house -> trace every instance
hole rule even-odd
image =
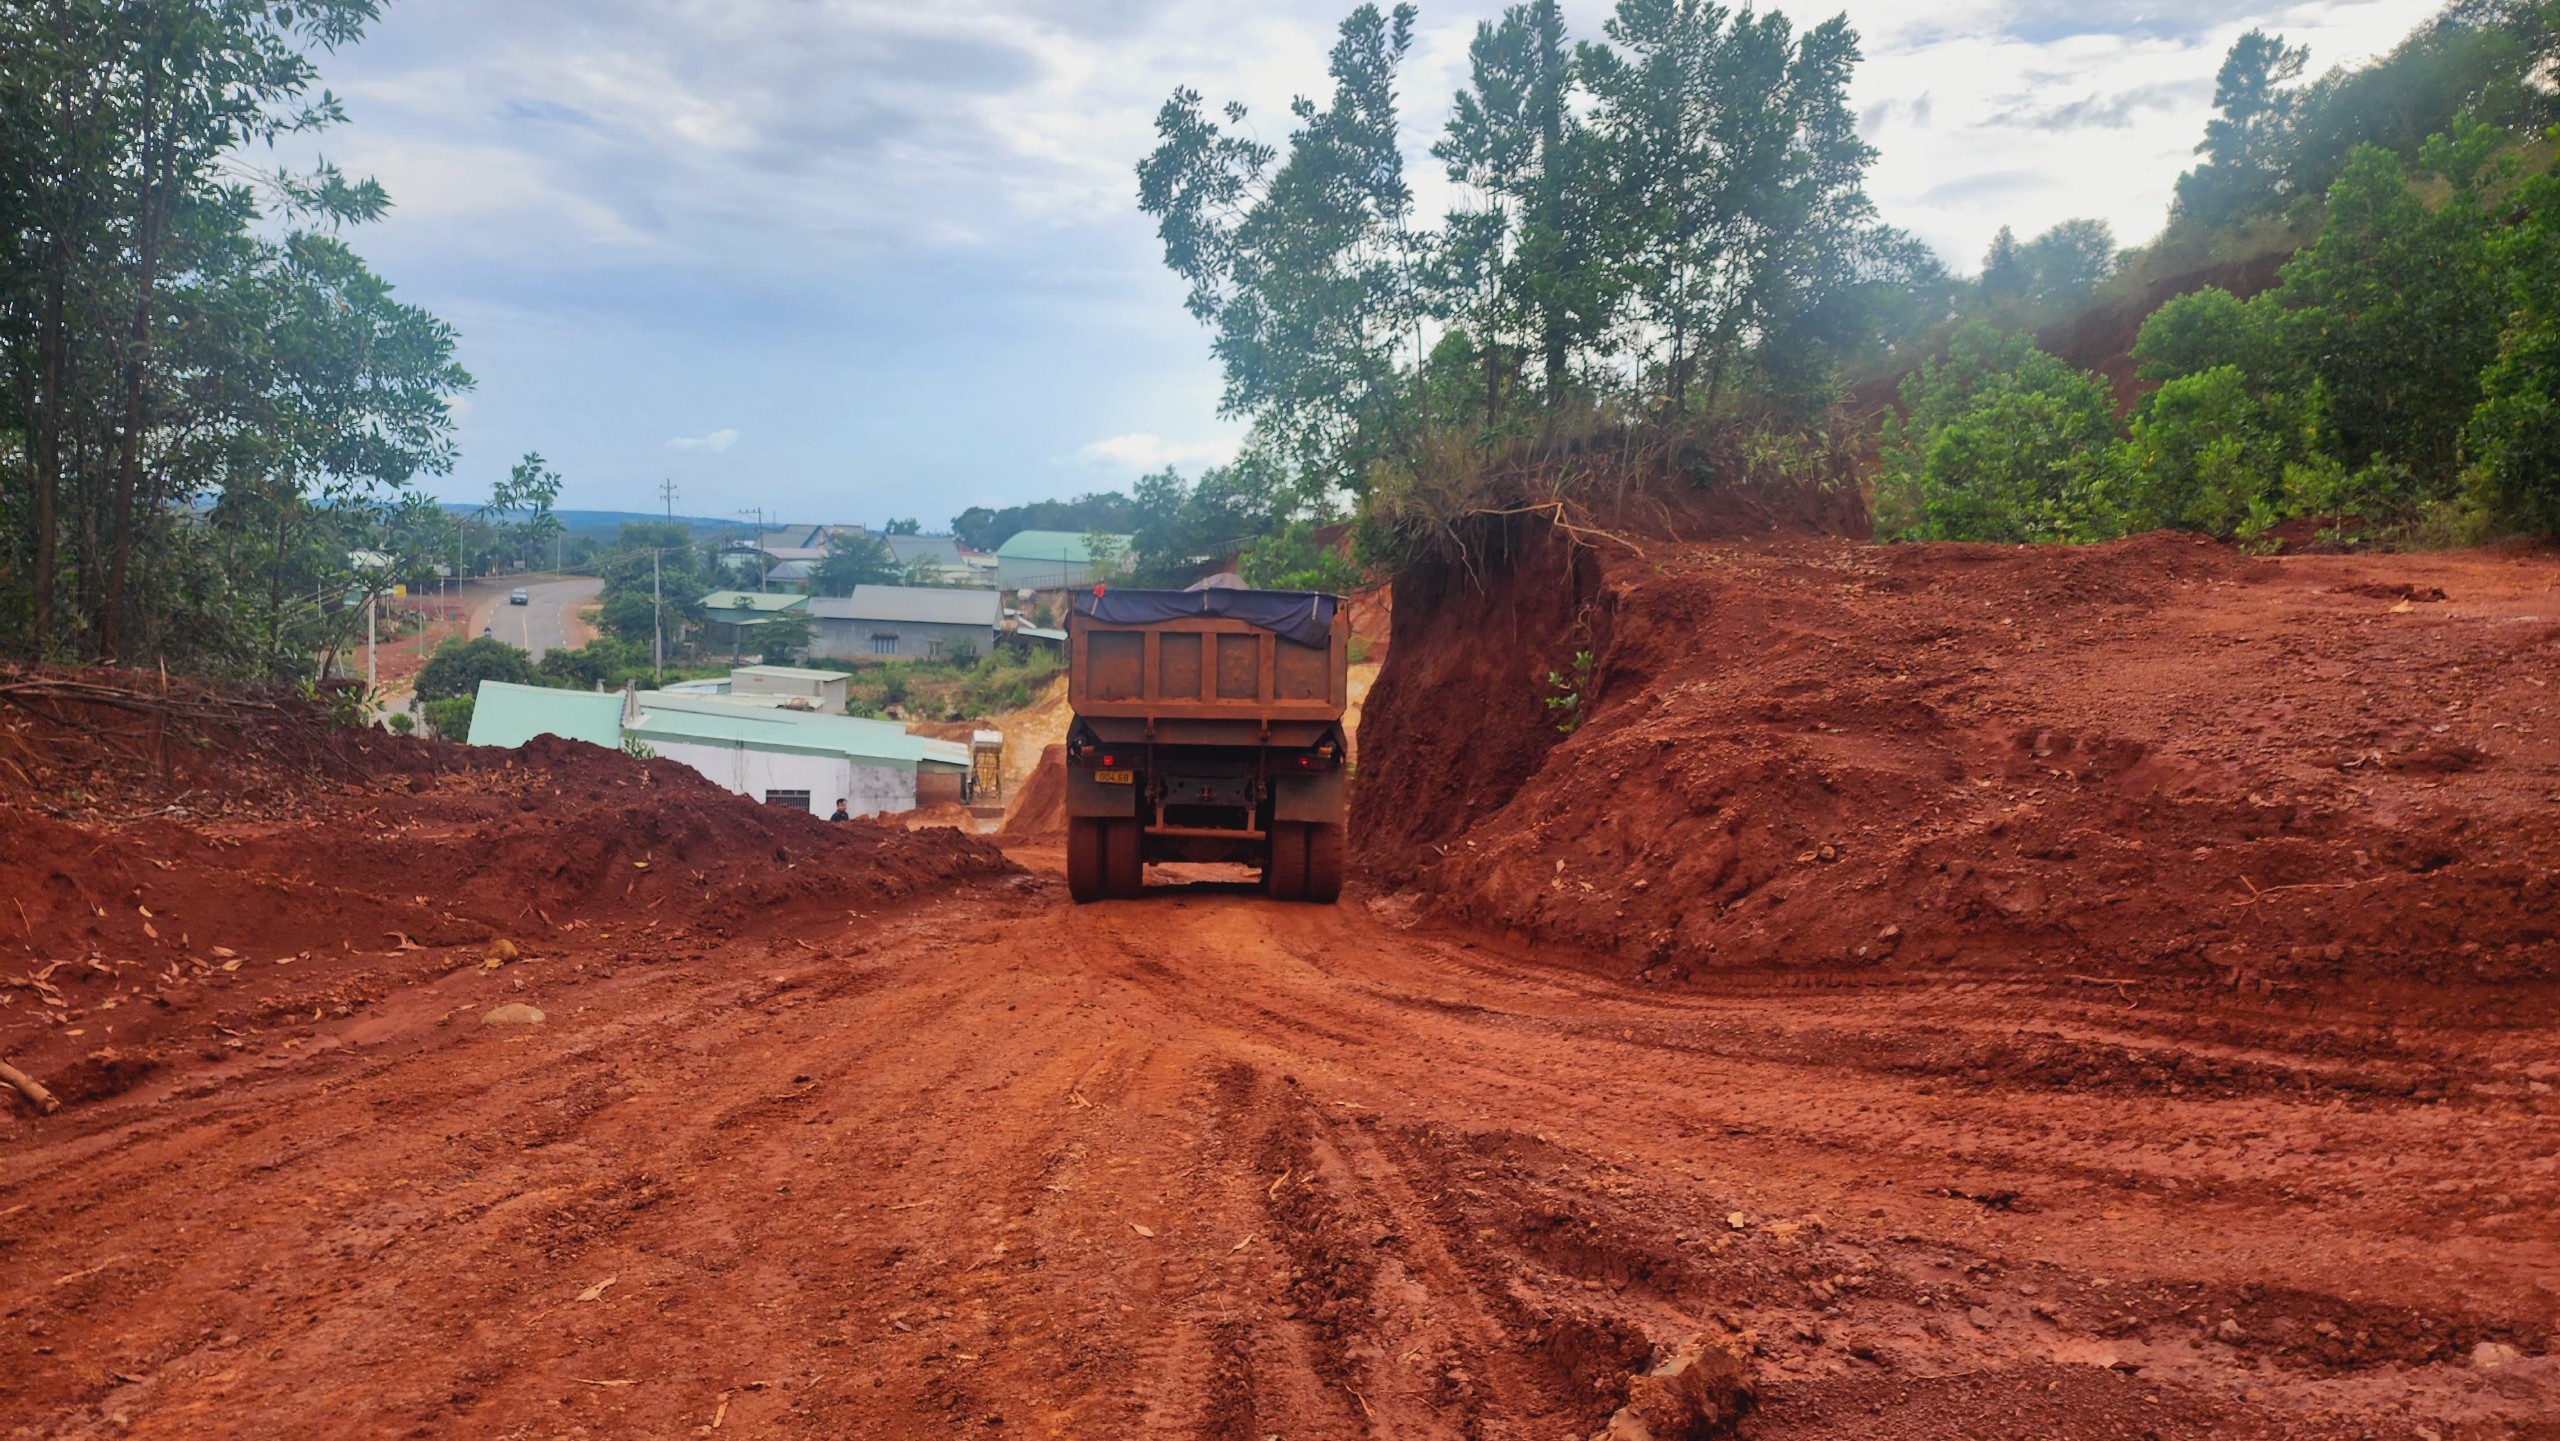
[[[781,708],[802,709],[787,703],[796,699],[822,714],[844,715],[847,677],[843,673],[778,665],[753,665],[733,669],[729,693],[736,698],[774,698],[783,702]]]
[[[1022,531],[1007,539],[997,550],[997,584],[1004,590],[1075,588],[1090,584],[1096,579],[1092,554],[1084,534],[1055,531]],[[1131,536],[1109,537],[1118,543],[1120,557],[1128,556]]]
[[[925,572],[923,578],[937,585],[985,585],[991,578],[972,566],[955,538],[949,535],[887,534],[878,537],[889,549],[903,575],[916,579],[920,566]]]
[[[902,658],[937,659],[986,654],[992,647],[1001,613],[1001,597],[994,590],[863,585],[847,598],[817,597],[807,603],[816,623],[808,658],[843,661]]]
[[[754,647],[754,630],[781,612],[806,607],[810,601],[806,595],[726,590],[707,593],[700,602],[708,641],[716,648],[727,648],[734,652]]]
[[[969,746],[911,735],[895,723],[779,708],[775,697],[690,695],[659,692],[579,692],[483,681],[478,694],[472,733],[473,744],[517,746],[541,733],[637,750],[682,763],[731,791],[825,816],[841,798],[856,815],[904,812],[916,808],[920,791],[935,800],[959,794],[972,767]]]
[[[483,680],[476,694],[469,733],[470,745],[518,748],[537,735],[550,734],[611,749],[621,746],[624,696],[619,692],[584,692]]]

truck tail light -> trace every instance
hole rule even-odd
[[[1108,769],[1116,767],[1116,757],[1108,752],[1100,756],[1098,764],[1100,768]]]

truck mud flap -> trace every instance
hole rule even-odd
[[[1346,816],[1346,776],[1340,769],[1299,774],[1282,774],[1273,778],[1273,818],[1278,821],[1324,824],[1340,824]]]
[[[1065,812],[1068,817],[1120,818],[1137,816],[1140,787],[1134,783],[1107,783],[1096,781],[1090,771],[1071,766],[1067,770]]]

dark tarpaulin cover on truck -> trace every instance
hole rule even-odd
[[[1104,588],[1098,592],[1077,592],[1073,598],[1074,610],[1109,625],[1142,625],[1202,615],[1236,619],[1304,645],[1320,647],[1327,645],[1340,597],[1324,593],[1215,588],[1192,591]]]

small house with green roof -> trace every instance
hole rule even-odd
[[[996,550],[998,587],[1005,590],[1075,588],[1092,584],[1097,579],[1095,561],[1088,535],[1073,532],[1026,530],[1007,538]],[[1119,535],[1106,538],[1116,544],[1118,557],[1127,557],[1132,537]]]

